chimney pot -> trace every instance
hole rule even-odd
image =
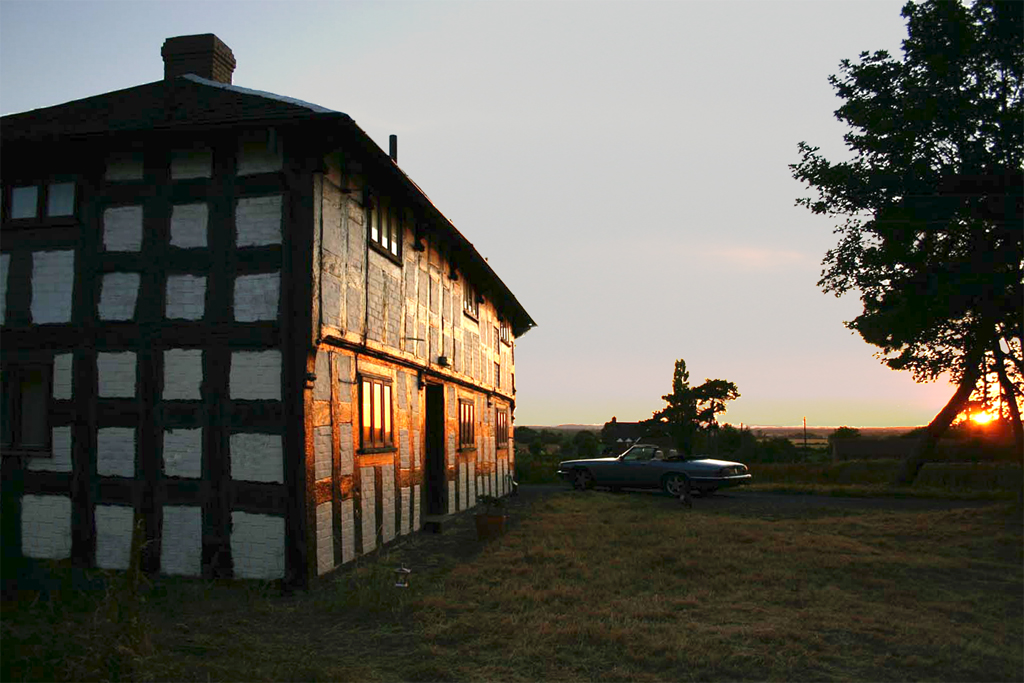
[[[398,158],[398,146],[397,135],[391,134],[389,137],[389,154],[392,160],[397,164]]]
[[[236,62],[233,54],[229,47],[213,34],[198,34],[172,37],[165,40],[161,52],[164,62],[164,79],[169,80],[190,73],[206,79],[231,84]]]

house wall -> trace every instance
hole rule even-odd
[[[290,172],[280,149],[223,134],[213,137],[155,137],[78,147],[5,149],[4,182],[45,181],[50,173],[70,173],[77,179],[77,215],[59,225],[4,224],[0,276],[0,314],[5,368],[40,361],[52,367],[49,416],[52,456],[4,455],[4,555],[71,560],[77,565],[127,569],[133,527],[143,524],[147,540],[144,567],[167,574],[275,579],[286,576],[288,437],[294,430],[287,421],[288,335],[281,322],[295,310],[288,293],[296,288],[289,256],[289,219],[297,202],[309,199],[301,172]],[[33,159],[60,160],[51,168],[29,167]]]
[[[418,251],[412,222],[404,224],[401,259],[392,259],[368,245],[363,189],[369,181],[358,172],[346,172],[336,159],[327,159],[327,172],[315,180],[318,240],[313,259],[317,272],[317,343],[308,365],[316,380],[307,389],[307,432],[312,433],[309,518],[309,541],[316,549],[316,573],[322,574],[401,535],[423,528],[427,508],[425,383],[444,386],[445,513],[473,507],[479,494],[503,495],[509,491],[505,476],[515,468],[512,443],[513,375],[513,346],[498,340],[499,313],[488,299],[481,303],[477,321],[462,312],[464,274],[453,272],[440,237],[425,236]],[[391,383],[394,444],[389,452],[365,452],[360,441],[360,376],[380,377]],[[474,447],[458,449],[458,399],[474,401],[476,422]],[[507,410],[509,442],[498,446],[495,436],[495,411]],[[500,381],[494,380],[494,362],[500,363]],[[447,366],[439,364],[439,355],[447,357]],[[399,197],[383,197],[400,205]]]

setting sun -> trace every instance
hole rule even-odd
[[[970,419],[974,422],[978,424],[987,424],[991,422],[996,419],[996,416],[986,412],[987,413],[978,413],[972,414]]]

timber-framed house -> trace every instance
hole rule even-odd
[[[441,516],[475,506],[477,494],[507,494],[513,469],[514,341],[535,323],[478,252],[398,167],[394,140],[388,153],[378,147],[347,115],[300,101],[231,85],[234,55],[215,35],[171,37],[163,46],[165,77],[160,81],[3,118],[0,310],[2,330],[2,533],[5,564],[27,557],[66,560],[77,566],[126,569],[131,561],[133,529],[141,537],[143,569],[152,573],[284,580],[298,586]]]

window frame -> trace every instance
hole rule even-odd
[[[52,176],[37,178],[23,178],[5,182],[2,188],[2,214],[0,220],[4,228],[17,228],[73,225],[77,223],[81,200],[81,184],[77,176],[70,174],[56,174]],[[35,210],[32,216],[12,218],[14,190],[33,186],[36,190]],[[71,211],[67,214],[49,215],[51,193],[53,186],[71,184],[73,191]]]
[[[2,428],[0,428],[0,443],[4,456],[29,455],[33,457],[52,457],[52,420],[53,362],[51,358],[5,362],[0,368],[0,413],[2,413]],[[21,389],[21,378],[33,369],[42,370],[42,394],[45,407],[42,411],[42,431],[44,442],[40,445],[26,445],[22,443],[22,416],[24,409],[24,395]]]
[[[479,321],[479,298],[475,287],[465,278],[463,278],[463,313],[474,320]]]
[[[367,205],[367,242],[374,250],[401,265],[404,236],[404,211],[386,200],[379,198],[375,198]]]
[[[501,389],[501,366],[500,362],[494,361],[494,385],[497,389]]]
[[[509,435],[508,412],[507,408],[496,408],[495,417],[495,425],[496,447],[499,450],[508,449]]]
[[[359,377],[359,428],[361,453],[374,453],[394,451],[394,420],[392,379],[362,373]],[[375,386],[381,388],[378,395],[374,390]]]
[[[458,399],[458,406],[459,430],[458,434],[459,442],[459,450],[475,450],[476,446],[475,437],[475,401],[466,399]]]
[[[502,319],[499,322],[499,335],[501,342],[508,346],[512,345],[510,324],[506,320]]]

